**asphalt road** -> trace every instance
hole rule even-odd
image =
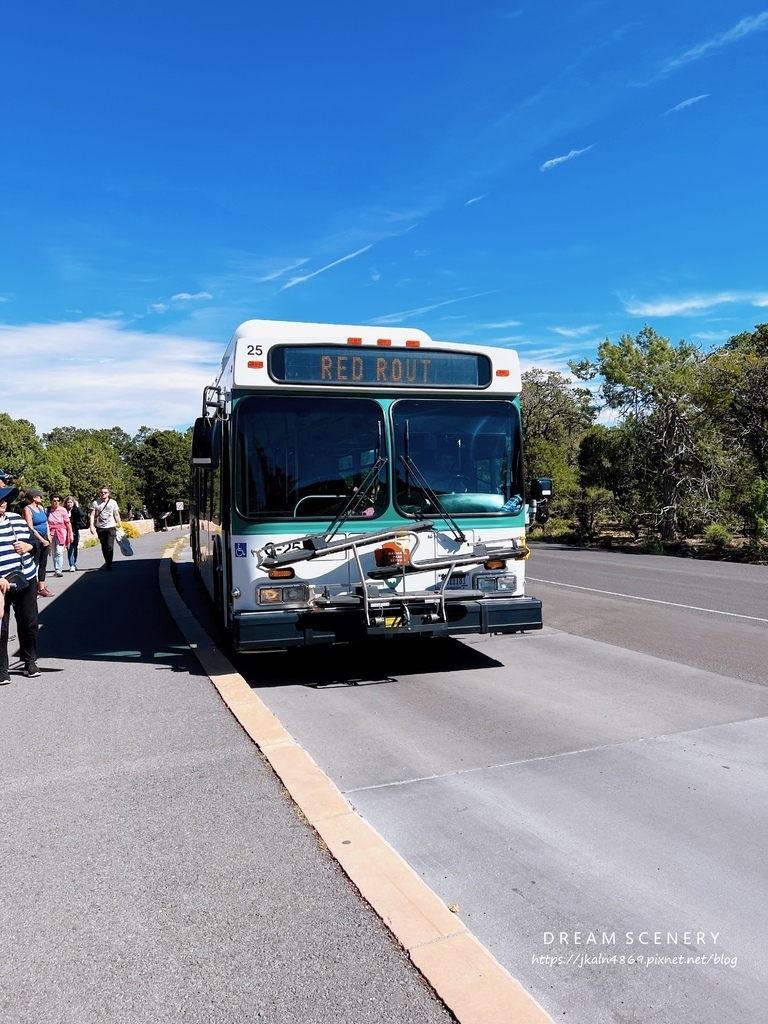
[[[765,569],[536,547],[528,568],[545,606],[546,629],[525,636],[367,646],[240,658],[237,662],[255,690],[360,811],[556,1019],[588,1024],[695,1020],[704,1024],[761,1019],[768,999],[764,851],[768,828],[766,809]],[[87,571],[51,581],[56,597],[43,607],[40,680],[15,679],[1,693],[0,1020],[15,1022],[297,1021],[444,1022],[447,1015],[316,842],[185,649],[157,594],[157,559],[166,534],[135,542],[136,557],[104,575],[96,551],[82,555]],[[208,627],[211,613],[187,566],[180,566],[187,595]]]
[[[763,684],[768,683],[768,566],[599,551],[536,543],[528,564],[529,586],[545,602],[545,621],[550,627],[733,677]]]
[[[530,576],[551,581],[529,587],[545,601],[545,630],[523,636],[407,643],[240,658],[238,664],[255,690],[360,811],[427,881],[555,1019],[590,1024],[694,1020],[704,1024],[761,1019],[768,997],[764,852],[768,829],[765,800],[767,724],[765,589],[768,569],[536,548],[529,564]]]
[[[40,679],[29,680],[16,673],[0,693],[0,1016],[2,1024],[245,1024],[314,1024],[447,1023],[452,1019],[295,810],[279,784],[199,668],[169,616],[158,589],[158,561],[162,545],[179,534],[151,535],[134,542],[135,558],[123,561],[118,554],[113,574],[102,572],[98,549],[80,553],[81,572],[49,580],[54,597],[41,603]]]

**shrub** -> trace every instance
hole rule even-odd
[[[722,550],[731,546],[733,539],[731,531],[725,526],[719,523],[711,523],[704,529],[704,539],[706,543],[717,550]]]
[[[569,521],[565,519],[557,517],[551,517],[546,524],[537,524],[532,522],[528,529],[528,533],[534,540],[535,538],[554,540],[559,539],[573,539],[573,530]]]
[[[656,534],[649,533],[642,542],[641,549],[645,554],[664,554],[664,545],[660,537]]]
[[[768,535],[768,479],[757,478],[754,482],[749,497],[749,509],[750,531],[753,541],[758,542]]]
[[[599,487],[589,487],[582,489],[574,503],[574,511],[578,535],[583,539],[590,541],[596,540],[602,530],[610,521],[614,510],[613,493],[607,489]]]

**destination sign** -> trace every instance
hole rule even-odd
[[[270,356],[270,372],[276,382],[336,386],[360,386],[404,388],[487,388],[491,378],[490,360],[484,355],[427,350],[314,346],[282,346],[272,349]]]

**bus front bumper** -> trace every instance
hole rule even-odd
[[[542,602],[535,597],[511,597],[452,602],[446,605],[446,621],[424,621],[430,617],[416,613],[405,619],[392,608],[392,614],[382,614],[369,625],[362,608],[326,608],[320,611],[291,609],[235,613],[232,624],[232,645],[237,652],[250,652],[327,643],[352,642],[375,636],[389,638],[418,635],[457,636],[472,634],[504,634],[542,628]]]

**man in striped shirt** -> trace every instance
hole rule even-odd
[[[0,486],[0,588],[5,604],[0,632],[0,685],[10,682],[8,652],[10,608],[14,608],[20,647],[20,654],[23,665],[22,674],[31,679],[41,675],[37,665],[37,643],[38,621],[36,570],[31,553],[33,549],[29,530],[23,518],[17,514],[8,511],[8,505],[18,498],[18,488]],[[15,585],[8,579],[16,577]]]

